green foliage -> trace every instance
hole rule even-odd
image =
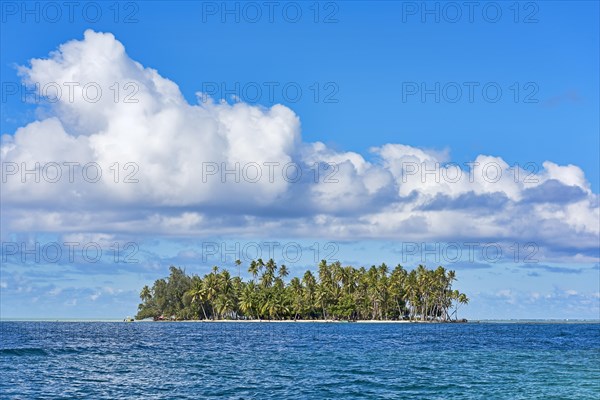
[[[456,278],[455,272],[441,267],[431,270],[421,265],[409,272],[399,265],[390,272],[386,264],[364,268],[344,267],[338,262],[328,264],[324,259],[318,266],[317,277],[310,271],[306,271],[302,277],[293,277],[287,285],[283,280],[290,272],[285,265],[278,266],[271,258],[265,264],[261,258],[250,263],[248,270],[252,277],[248,283],[237,277],[232,278],[229,272],[215,267],[203,277],[186,275],[184,270],[171,265],[169,277],[156,280],[152,287],[144,286],[140,293],[141,303],[138,308],[137,319],[151,318],[160,319],[269,319],[286,320],[307,319],[360,320],[395,320],[404,319],[428,321],[448,321],[456,317],[459,305],[467,304],[469,300],[465,294],[451,288]]]

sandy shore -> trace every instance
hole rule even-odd
[[[341,320],[303,320],[299,319],[294,321],[295,320],[256,320],[193,320],[171,321],[166,320],[164,321],[134,321],[137,322],[169,322],[192,323],[349,323],[349,321]],[[357,320],[350,323],[385,324],[430,323],[449,323],[447,322],[418,321],[396,320]]]

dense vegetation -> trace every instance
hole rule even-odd
[[[141,302],[136,319],[151,317],[155,319],[275,319],[396,320],[403,319],[429,321],[449,321],[456,318],[458,307],[469,302],[467,296],[457,290],[452,290],[452,284],[456,280],[455,273],[440,266],[434,270],[430,270],[421,265],[409,272],[399,265],[390,272],[385,264],[364,268],[343,267],[339,262],[327,264],[324,260],[318,265],[318,278],[308,269],[301,278],[293,277],[287,285],[284,281],[289,272],[285,265],[277,266],[272,259],[265,263],[260,259],[251,262],[248,270],[253,279],[246,283],[239,277],[231,277],[230,273],[215,266],[210,273],[201,278],[197,275],[189,276],[182,269],[171,266],[169,278],[156,280],[152,287],[144,286],[140,294]]]

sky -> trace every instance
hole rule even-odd
[[[2,2],[0,46],[2,164],[1,217],[0,318],[122,318],[136,313],[140,287],[168,274],[169,264],[183,267],[190,273],[205,274],[215,264],[247,277],[233,262],[239,258],[245,266],[257,255],[285,263],[296,276],[325,259],[357,267],[375,264],[445,266],[458,272],[457,287],[472,299],[459,313],[469,319],[600,318],[599,109],[599,7],[597,2],[475,2],[471,8],[461,2],[149,2],[80,2],[71,9],[63,3]]]

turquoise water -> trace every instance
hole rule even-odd
[[[2,322],[0,348],[0,398],[31,399],[83,398],[98,399],[190,399],[213,398],[251,399],[415,398],[423,399],[600,399],[600,324],[360,324],[286,323],[117,323],[95,322]]]

